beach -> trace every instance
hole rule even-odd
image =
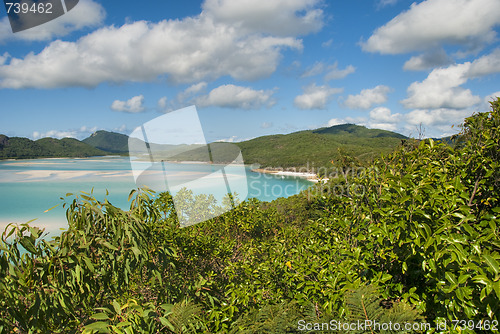
[[[266,174],[270,174],[278,176],[289,177],[297,177],[307,179],[308,181],[315,182],[319,182],[322,180],[324,181],[329,179],[321,179],[317,174],[309,172],[286,171],[286,170],[281,169],[265,168],[258,168],[256,169],[252,169],[251,171],[253,172]]]

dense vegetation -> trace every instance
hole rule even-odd
[[[123,134],[100,130],[95,132],[89,137],[83,140],[83,142],[100,150],[112,153],[127,154],[128,152],[128,136]]]
[[[15,137],[10,138],[4,135],[0,135],[0,159],[7,159],[11,158],[22,159],[59,157],[86,157],[103,155],[107,154],[102,151],[73,138],[56,139],[52,138],[44,138],[34,141],[27,138]]]
[[[352,124],[344,124],[330,127],[296,132],[284,135],[273,135],[260,137],[250,140],[232,144],[226,143],[210,143],[213,161],[219,163],[223,162],[230,163],[236,158],[234,150],[230,147],[236,145],[241,151],[243,159],[246,164],[258,164],[263,167],[294,168],[305,167],[312,171],[324,166],[331,166],[331,161],[338,159],[345,154],[354,157],[358,162],[365,163],[371,161],[382,153],[386,154],[392,152],[407,137],[393,132],[375,129],[369,129],[365,127]],[[207,146],[193,145],[186,147],[181,147],[183,152],[178,154],[174,151],[175,147],[165,146],[164,151],[169,152],[162,157],[166,160],[183,161],[209,161]],[[155,151],[161,151],[162,147],[156,147]],[[217,154],[213,154],[214,150]]]
[[[369,161],[378,156],[392,152],[406,137],[396,133],[384,130],[372,129],[352,124],[344,124],[321,129],[296,132],[291,134],[266,136],[239,143],[236,143],[241,149],[245,163],[251,164],[256,163],[266,167],[300,167],[305,166],[310,168],[331,165],[330,161],[340,159],[339,149],[363,162]]]
[[[363,169],[346,166],[347,157],[336,161],[345,173],[298,195],[268,203],[252,200],[244,201],[235,209],[203,223],[180,229],[169,193],[153,194],[146,190],[132,191],[130,211],[122,211],[106,201],[98,202],[89,194],[76,195],[67,205],[68,230],[51,241],[44,240],[42,231],[28,224],[8,227],[2,237],[0,263],[0,331],[26,333],[284,333],[301,332],[299,323],[349,322],[368,319],[396,323],[420,321],[433,322],[448,321],[448,330],[453,319],[474,320],[462,332],[490,332],[500,318],[500,149],[500,101],[492,103],[492,112],[478,114],[466,119],[460,141],[453,147],[430,140],[405,142],[397,151],[385,156]],[[380,332],[370,326],[368,332]]]

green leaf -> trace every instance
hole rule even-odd
[[[160,317],[159,319],[162,324],[163,325],[167,327],[172,331],[175,331],[175,327],[164,317]]]
[[[100,312],[102,313],[98,313],[91,316],[91,318],[92,318],[96,320],[108,320],[110,319],[109,316],[105,313]]]
[[[482,256],[486,263],[494,270],[495,274],[497,274],[500,272],[500,268],[498,263],[494,258],[487,254],[483,254]]]
[[[95,322],[85,326],[86,329],[93,330],[97,330],[101,332],[108,333],[110,333],[109,332],[108,328],[107,330],[108,324],[107,322]]]

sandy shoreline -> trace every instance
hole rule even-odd
[[[281,169],[277,170],[270,168],[259,168],[255,169],[250,170],[253,172],[266,174],[270,174],[278,176],[282,176],[284,177],[286,176],[303,178],[309,180],[307,181],[316,182],[320,182],[320,180],[328,180],[326,179],[320,179],[317,174],[308,172],[303,172],[285,171]]]

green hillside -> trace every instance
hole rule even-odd
[[[264,167],[278,167],[325,166],[339,157],[339,148],[343,153],[358,159],[362,162],[369,161],[383,153],[390,153],[407,137],[390,131],[375,129],[369,129],[365,127],[352,124],[343,124],[314,130],[301,131],[284,135],[275,135],[265,136],[242,142],[235,143],[241,150],[245,164],[257,163]],[[191,145],[190,150],[186,150],[186,145],[178,146],[164,145],[156,147],[152,144],[151,149],[161,155],[162,159],[173,161],[207,161],[207,149],[198,145]],[[125,153],[128,149],[128,137],[122,134],[104,131],[98,131],[83,142],[105,151],[115,153]],[[231,150],[227,144],[219,143],[211,143],[211,149],[217,153],[212,155],[214,162],[229,162],[235,159],[234,150]],[[158,151],[165,151],[163,155]]]
[[[108,152],[112,153],[116,153],[123,154],[128,153],[128,136],[123,134],[101,130],[95,132],[89,137],[83,140],[83,142],[98,149]]]
[[[250,164],[255,163],[271,167],[284,167],[313,166],[326,166],[333,160],[339,158],[339,148],[346,154],[365,162],[377,157],[382,153],[391,153],[406,137],[400,134],[388,131],[368,128],[352,124],[345,124],[313,130],[302,131],[284,135],[274,135],[261,137],[238,143],[246,163]]]
[[[10,138],[4,135],[0,135],[0,159],[7,159],[11,158],[20,159],[43,158],[54,157],[86,157],[103,155],[107,154],[102,151],[73,138],[56,139],[52,138],[44,138],[34,141],[27,138],[15,137]]]

